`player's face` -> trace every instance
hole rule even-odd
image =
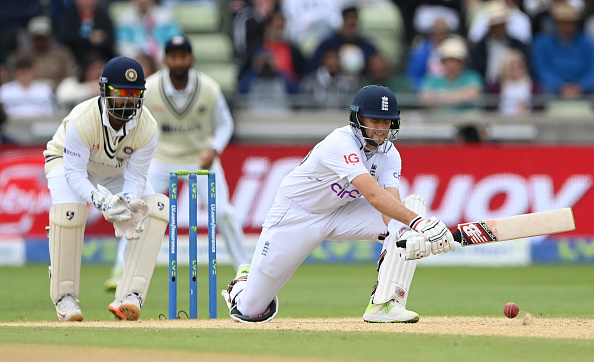
[[[385,119],[378,119],[361,116],[360,121],[364,128],[363,129],[368,139],[375,141],[379,145],[383,143],[386,139],[388,135],[392,121]]]
[[[135,115],[137,110],[141,107],[142,103],[141,97],[143,92],[142,90],[109,89],[109,95],[106,100],[107,102],[108,112],[116,119],[123,122],[129,121]]]
[[[189,70],[192,66],[194,62],[194,58],[192,54],[185,50],[170,50],[165,56],[164,60],[164,64],[169,68],[170,74],[173,78],[181,79],[185,79],[188,75]]]

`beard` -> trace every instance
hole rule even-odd
[[[171,69],[170,67],[170,76],[173,80],[181,82],[188,80],[189,68],[179,68]]]

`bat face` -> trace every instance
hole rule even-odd
[[[454,238],[464,246],[524,238],[570,231],[575,229],[575,223],[573,213],[571,208],[560,209],[519,215],[489,220],[466,223],[458,225],[458,230],[460,234],[459,240],[456,234]]]

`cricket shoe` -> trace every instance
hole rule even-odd
[[[116,300],[109,305],[108,309],[117,319],[124,320],[134,321],[138,320],[140,315],[140,311],[142,304],[140,296],[138,293],[135,292],[130,294],[122,300]]]
[[[383,304],[374,304],[370,302],[363,316],[364,322],[379,323],[415,323],[419,321],[419,315],[416,313],[408,310],[395,300],[391,300]]]
[[[235,300],[236,296],[240,294],[243,290],[249,274],[250,268],[250,264],[240,264],[237,270],[236,276],[234,280],[229,285],[227,290],[223,290],[221,293],[230,311],[235,305]]]
[[[80,308],[78,305],[79,300],[70,294],[65,294],[67,295],[62,296],[55,305],[56,307],[56,311],[59,321],[83,321],[83,316]]]

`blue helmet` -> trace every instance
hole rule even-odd
[[[368,136],[366,131],[375,129],[363,126],[359,118],[361,116],[377,119],[392,120],[386,141],[389,141],[384,143],[384,151],[387,150],[387,144],[397,139],[397,134],[400,128],[400,110],[398,106],[395,94],[387,87],[379,85],[368,85],[359,90],[349,108],[350,112],[350,124],[356,134],[368,143],[374,146],[377,151],[378,145],[374,139]]]
[[[99,81],[101,96],[105,102],[105,106],[109,115],[122,122],[126,122],[139,115],[142,109],[145,86],[145,79],[143,69],[139,62],[131,58],[123,56],[112,58],[112,59],[106,63]],[[122,104],[115,100],[122,98],[127,100]]]

